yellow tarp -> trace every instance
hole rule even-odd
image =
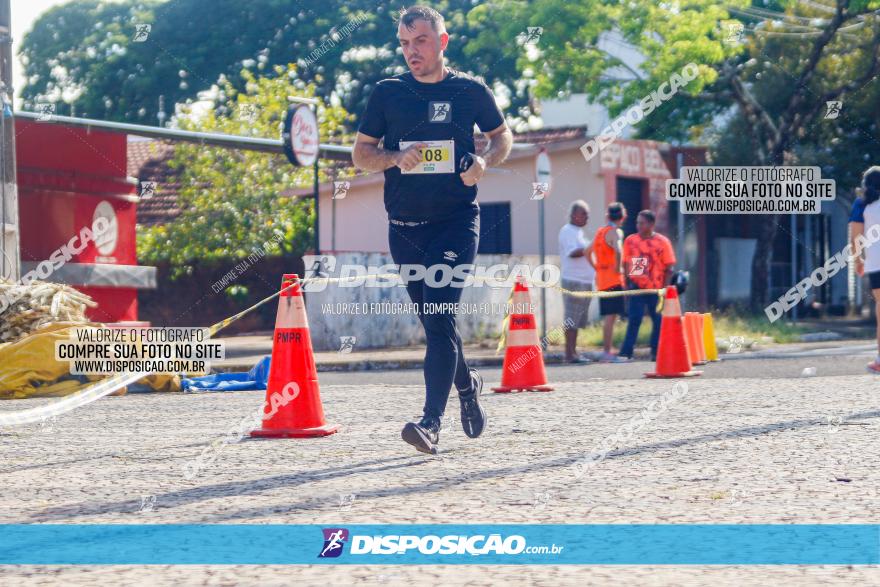
[[[76,323],[53,323],[16,342],[0,344],[0,399],[18,399],[36,397],[48,397],[69,395],[78,391],[92,382],[102,380],[103,376],[70,375],[70,362],[55,360],[55,341],[68,340],[72,328],[100,325]],[[164,374],[155,374],[141,379],[135,384],[146,386],[155,391],[181,391],[178,375]],[[124,387],[113,395],[122,395],[127,391]]]

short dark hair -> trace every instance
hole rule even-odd
[[[608,206],[607,211],[609,219],[615,221],[619,220],[624,217],[625,210],[624,206],[619,202],[613,202]]]
[[[650,210],[645,209],[639,212],[638,216],[642,217],[646,220],[653,224],[656,220],[655,214]]]
[[[397,22],[404,25],[408,29],[413,29],[415,20],[424,20],[430,23],[434,30],[440,32],[445,31],[445,22],[443,16],[432,7],[418,5],[407,8],[401,9],[398,15]]]
[[[870,204],[880,198],[880,166],[875,165],[866,170],[863,175],[862,180],[863,197],[866,203]]]

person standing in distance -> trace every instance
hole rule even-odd
[[[623,263],[623,246],[624,236],[621,227],[626,219],[626,208],[619,202],[613,202],[607,207],[606,224],[598,229],[586,252],[587,258],[592,258],[596,271],[596,286],[599,291],[612,292],[623,291],[625,285]],[[626,362],[627,358],[616,356],[612,352],[612,341],[614,324],[618,316],[624,314],[624,297],[599,297],[599,313],[604,317],[603,332],[603,347],[602,362]]]
[[[380,81],[371,94],[359,128],[353,152],[353,163],[362,170],[385,172],[384,203],[389,219],[389,249],[397,265],[472,265],[476,253],[479,234],[479,208],[476,203],[477,185],[487,167],[501,164],[509,154],[513,139],[491,92],[483,82],[444,65],[444,53],[449,40],[443,17],[430,7],[414,6],[399,13],[397,34],[409,72]],[[453,383],[460,399],[462,428],[473,439],[481,435],[488,419],[478,400],[483,386],[480,374],[467,366],[454,312],[434,312],[440,304],[457,304],[463,291],[459,283],[432,285],[401,272],[409,295],[418,310],[427,340],[424,367],[426,394],[421,421],[404,425],[402,438],[421,452],[436,454],[441,422]],[[475,124],[490,139],[484,153],[475,155],[474,134]]]
[[[589,205],[583,200],[577,200],[571,203],[569,211],[569,222],[561,228],[558,237],[561,277],[561,285],[564,290],[575,292],[592,292],[595,275],[593,264],[586,252],[589,249],[582,229],[587,225],[589,217]],[[579,329],[587,327],[590,298],[563,293],[563,300],[565,331],[565,355],[564,360],[568,363],[585,363],[590,362],[578,354],[576,348],[576,342]]]
[[[641,210],[637,216],[637,233],[627,236],[623,246],[625,270],[633,289],[661,289],[669,283],[673,267],[676,261],[672,245],[668,238],[654,231],[655,215],[651,210]],[[629,300],[628,323],[624,342],[619,355],[625,358],[632,358],[643,316],[647,312],[653,323],[650,344],[652,361],[656,359],[661,322],[661,313],[657,310],[658,294],[632,295]]]
[[[876,358],[866,366],[869,372],[880,374],[880,245],[869,240],[869,244],[863,249],[858,241],[860,236],[864,237],[866,230],[876,231],[875,225],[880,225],[880,166],[872,166],[863,173],[860,197],[854,201],[849,221],[851,229],[850,233],[850,243],[855,259],[856,271],[859,276],[867,274],[876,309],[878,353]]]

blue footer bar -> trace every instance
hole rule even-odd
[[[39,525],[0,525],[0,564],[487,564],[766,565],[787,564],[880,565],[880,525],[340,525],[335,527],[312,525]]]

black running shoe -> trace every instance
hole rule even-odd
[[[421,452],[429,454],[437,454],[438,450],[437,445],[439,441],[440,420],[436,418],[423,417],[418,424],[410,422],[405,425],[401,433],[402,439]]]
[[[466,394],[459,394],[459,398],[461,403],[461,417],[462,427],[466,435],[471,438],[478,438],[482,433],[487,421],[487,416],[479,401],[484,381],[476,369],[470,369],[471,381],[472,381],[471,390]]]

